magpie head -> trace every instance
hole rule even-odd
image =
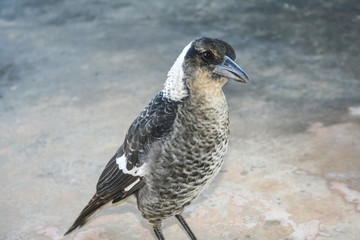
[[[236,58],[235,51],[230,45],[223,41],[217,39],[207,38],[201,38],[193,41],[187,45],[179,56],[170,70],[165,85],[164,92],[171,100],[180,100],[193,92],[203,92],[204,94],[212,91],[221,90],[221,87],[230,79],[240,82],[246,83],[249,79],[245,72],[234,62]]]
[[[236,58],[235,51],[230,45],[223,41],[216,39],[204,38],[193,40],[191,48],[188,51],[185,57],[185,63],[183,67],[186,73],[190,75],[200,72],[204,73],[207,78],[217,81],[223,81],[228,79],[232,79],[241,82],[248,82],[248,77],[244,71],[234,62]]]

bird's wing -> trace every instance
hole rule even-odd
[[[144,168],[146,164],[146,154],[151,144],[165,136],[171,132],[176,116],[176,112],[179,102],[174,102],[164,98],[161,91],[149,104],[133,122],[128,131],[123,145],[119,149],[106,166],[98,180],[96,193],[83,210],[73,224],[65,234],[69,233],[76,228],[81,226],[86,223],[87,219],[105,204],[111,201],[116,202],[125,198],[140,188],[144,183],[142,178],[145,173]]]
[[[176,113],[178,102],[170,101],[163,97],[163,96],[161,91],[149,104],[134,121],[130,127],[125,138],[124,144],[121,146],[115,155],[110,161],[105,168],[99,179],[97,186],[97,195],[102,197],[109,196],[115,202],[126,197],[138,189],[143,183],[142,177],[145,173],[146,158],[145,156],[151,144],[167,135],[172,129],[174,121],[176,117]]]

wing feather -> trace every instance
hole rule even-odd
[[[137,175],[134,169],[141,168],[146,161],[147,150],[152,143],[167,135],[172,130],[179,102],[171,101],[164,97],[161,91],[139,115],[134,121],[127,132],[123,145],[118,150],[108,163],[102,173],[98,181],[96,193],[80,214],[73,224],[65,234],[69,233],[76,228],[81,226],[86,223],[87,219],[105,204],[111,201],[114,203],[122,200],[136,191],[145,184],[141,175]],[[126,169],[120,169],[119,165],[116,160],[124,156],[126,160]]]

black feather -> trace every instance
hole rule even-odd
[[[65,234],[66,235],[78,227],[80,227],[86,223],[87,219],[104,205],[109,202],[115,203],[122,200],[137,191],[144,183],[141,177],[126,174],[121,170],[116,162],[116,158],[120,157],[125,154],[127,161],[127,169],[130,170],[134,166],[139,167],[145,162],[140,162],[139,156],[146,153],[146,149],[154,142],[170,133],[176,116],[176,112],[179,102],[173,102],[163,97],[163,93],[161,91],[139,115],[134,121],[127,132],[124,143],[118,150],[108,163],[102,173],[98,181],[96,193],[87,205],[82,211],[74,223]],[[129,191],[125,191],[126,188],[138,180],[141,179]]]

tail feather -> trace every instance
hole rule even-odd
[[[100,197],[95,194],[92,199],[91,199],[87,205],[82,211],[78,217],[73,224],[64,235],[66,235],[68,234],[78,227],[80,227],[84,225],[87,221],[90,216],[91,216],[104,205],[110,201],[112,199],[105,199]]]

